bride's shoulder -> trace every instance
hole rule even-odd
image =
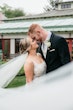
[[[32,62],[32,61],[27,59],[27,60],[24,65],[24,70],[26,75],[28,75],[33,71],[34,67],[33,63]]]
[[[25,67],[33,66],[33,63],[31,59],[29,58],[28,57],[25,63],[24,66]]]

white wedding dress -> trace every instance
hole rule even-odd
[[[34,65],[34,79],[30,82],[32,83],[27,83],[26,85],[16,88],[13,89],[17,91],[23,91],[21,90],[26,91],[27,91],[33,88],[34,90],[36,85],[37,88],[38,86],[38,84],[39,86],[42,81],[42,79],[40,83],[40,78],[45,76],[46,72],[46,64],[44,60],[42,63],[38,63],[34,61],[32,61]]]
[[[11,78],[8,74],[10,74],[11,73],[7,72],[5,67],[7,67],[6,65],[0,68],[4,68],[3,75],[4,74],[6,70],[6,74],[8,77],[1,79],[3,76],[1,75],[0,81],[0,86],[1,84],[0,91],[0,110],[73,110],[73,62],[70,63],[54,71],[49,73],[50,74],[45,74],[46,68],[45,62],[40,63],[42,64],[36,64],[38,63],[34,62],[34,80],[30,83],[20,87],[8,89],[3,89],[2,87],[4,87],[5,83],[7,83],[9,78],[9,77]],[[23,59],[23,57],[25,61],[27,56],[24,55],[20,57],[15,61],[15,60],[8,64],[11,68],[11,63],[13,62],[17,62],[17,64],[19,64],[18,62],[22,62],[20,66],[19,67],[20,67],[24,64]],[[13,73],[13,67],[15,72],[15,70],[14,65],[15,67],[16,63],[13,63],[12,67],[12,71]],[[2,75],[2,69],[0,69],[0,75],[1,73]],[[12,77],[16,75],[17,74],[17,70],[14,75]],[[3,81],[4,79],[7,80],[7,82],[5,80],[3,84]],[[11,81],[10,79],[9,83]],[[18,69],[20,68],[16,68]]]
[[[38,63],[34,61],[33,60],[34,68],[34,78],[37,78],[45,74],[46,72],[46,63],[43,61],[42,63]]]

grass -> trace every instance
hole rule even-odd
[[[24,85],[25,85],[26,81],[24,73],[24,71],[23,67],[22,67],[17,75],[7,87],[8,88],[18,87]]]
[[[7,62],[5,61],[1,61],[0,59],[0,65],[1,65],[5,63]]]
[[[26,81],[25,78],[24,71],[23,67],[22,67],[18,74],[12,81],[6,88],[10,88],[17,87],[24,85],[25,85]],[[1,65],[7,62],[5,61],[0,61],[0,65]]]
[[[25,80],[25,76],[16,76],[12,81],[6,88],[10,88],[17,87],[24,85],[25,85],[26,81]]]

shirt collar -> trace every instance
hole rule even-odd
[[[49,30],[48,35],[45,41],[49,41],[52,33],[51,33]]]

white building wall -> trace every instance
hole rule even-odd
[[[12,54],[10,55],[15,54],[15,39],[10,39],[10,54]]]
[[[3,39],[22,39],[27,37],[27,35],[23,34],[13,34],[15,35],[12,34],[10,35],[5,35],[4,34]],[[73,32],[55,32],[55,33],[64,37],[65,38],[73,38]],[[0,38],[1,40],[1,35]]]
[[[6,39],[21,39],[26,37],[28,36],[24,34],[20,34],[16,33],[18,34],[4,34],[3,38]]]
[[[56,34],[61,36],[65,38],[73,38],[73,32],[55,32]]]
[[[73,4],[72,2],[71,8],[73,9]]]
[[[61,4],[58,4],[58,10],[61,10]]]
[[[58,4],[58,10],[62,10],[62,8],[61,8],[61,4]],[[70,9],[73,9],[73,3],[71,3],[71,8]],[[63,10],[68,8],[63,8]],[[67,4],[67,3],[64,3],[64,4]],[[63,4],[63,3],[62,3]],[[69,9],[69,8],[68,9]]]

